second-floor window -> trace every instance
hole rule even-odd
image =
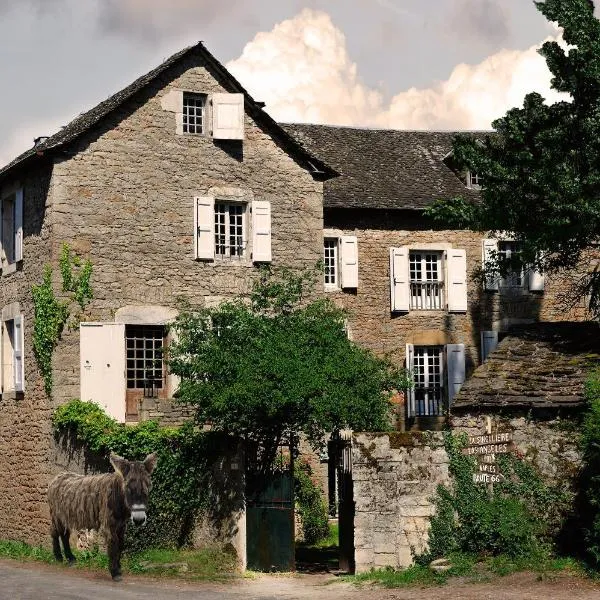
[[[498,257],[501,262],[507,262],[514,261],[518,263],[520,259],[521,249],[519,243],[514,241],[498,241]],[[524,275],[522,267],[515,267],[504,274],[504,276],[499,279],[499,288],[522,288],[524,285]]]
[[[185,93],[183,95],[183,133],[200,134],[204,133],[206,96],[201,94]]]
[[[409,257],[410,281],[410,309],[415,310],[439,310],[445,308],[443,295],[442,264],[442,252],[431,252],[411,251]]]
[[[481,175],[476,172],[468,171],[467,174],[467,187],[476,189],[480,189],[482,187],[483,179]]]
[[[334,238],[326,238],[324,241],[324,283],[327,288],[339,287],[338,247],[338,239]]]
[[[24,385],[23,344],[23,319],[20,315],[12,319],[7,320],[2,323],[2,353],[3,357],[2,366],[2,392],[24,391]]]
[[[220,257],[243,257],[245,253],[246,242],[245,239],[245,205],[238,203],[227,203],[215,202],[215,256]]]
[[[2,202],[2,233],[3,265],[11,264],[15,262],[15,207],[16,205],[14,193],[12,195],[5,197]]]

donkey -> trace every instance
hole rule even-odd
[[[137,525],[145,524],[148,498],[151,487],[151,475],[156,465],[157,457],[155,453],[148,455],[144,461],[130,461],[111,453],[110,460],[115,472],[111,473],[88,476],[67,472],[57,475],[50,484],[48,490],[48,498],[50,509],[53,552],[57,561],[62,561],[59,537],[62,541],[65,557],[72,564],[75,560],[69,544],[70,530],[95,529],[101,531],[105,537],[109,562],[109,569],[113,580],[121,581],[121,568],[120,561],[128,520]]]

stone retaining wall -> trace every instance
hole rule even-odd
[[[353,449],[352,453],[355,508],[354,531],[356,572],[363,572],[373,568],[388,566],[399,568],[410,566],[413,561],[413,553],[422,553],[428,541],[429,519],[435,510],[431,500],[439,484],[449,484],[448,457],[443,447],[443,434],[437,432],[425,433],[413,432],[397,433],[357,433],[353,435]]]

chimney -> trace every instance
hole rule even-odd
[[[50,137],[48,136],[40,136],[35,138],[34,139],[34,147],[35,147],[44,142]]]

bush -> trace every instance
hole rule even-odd
[[[328,537],[329,531],[327,507],[322,497],[320,488],[313,480],[313,475],[312,470],[309,464],[306,460],[298,459],[294,466],[295,499],[298,507],[302,523],[303,535],[305,543],[311,545],[316,543]]]
[[[557,519],[557,506],[563,506],[570,498],[559,488],[545,485],[532,466],[520,460],[515,455],[507,455],[500,459],[501,472],[505,475],[507,481],[495,485],[491,494],[485,486],[473,482],[472,476],[476,468],[476,458],[462,455],[461,451],[466,442],[466,435],[446,434],[445,444],[450,460],[449,472],[454,480],[452,490],[440,485],[434,499],[436,514],[432,517],[428,552],[416,559],[422,564],[434,559],[456,552],[495,556],[502,554],[512,558],[530,556],[546,546],[558,528]]]

